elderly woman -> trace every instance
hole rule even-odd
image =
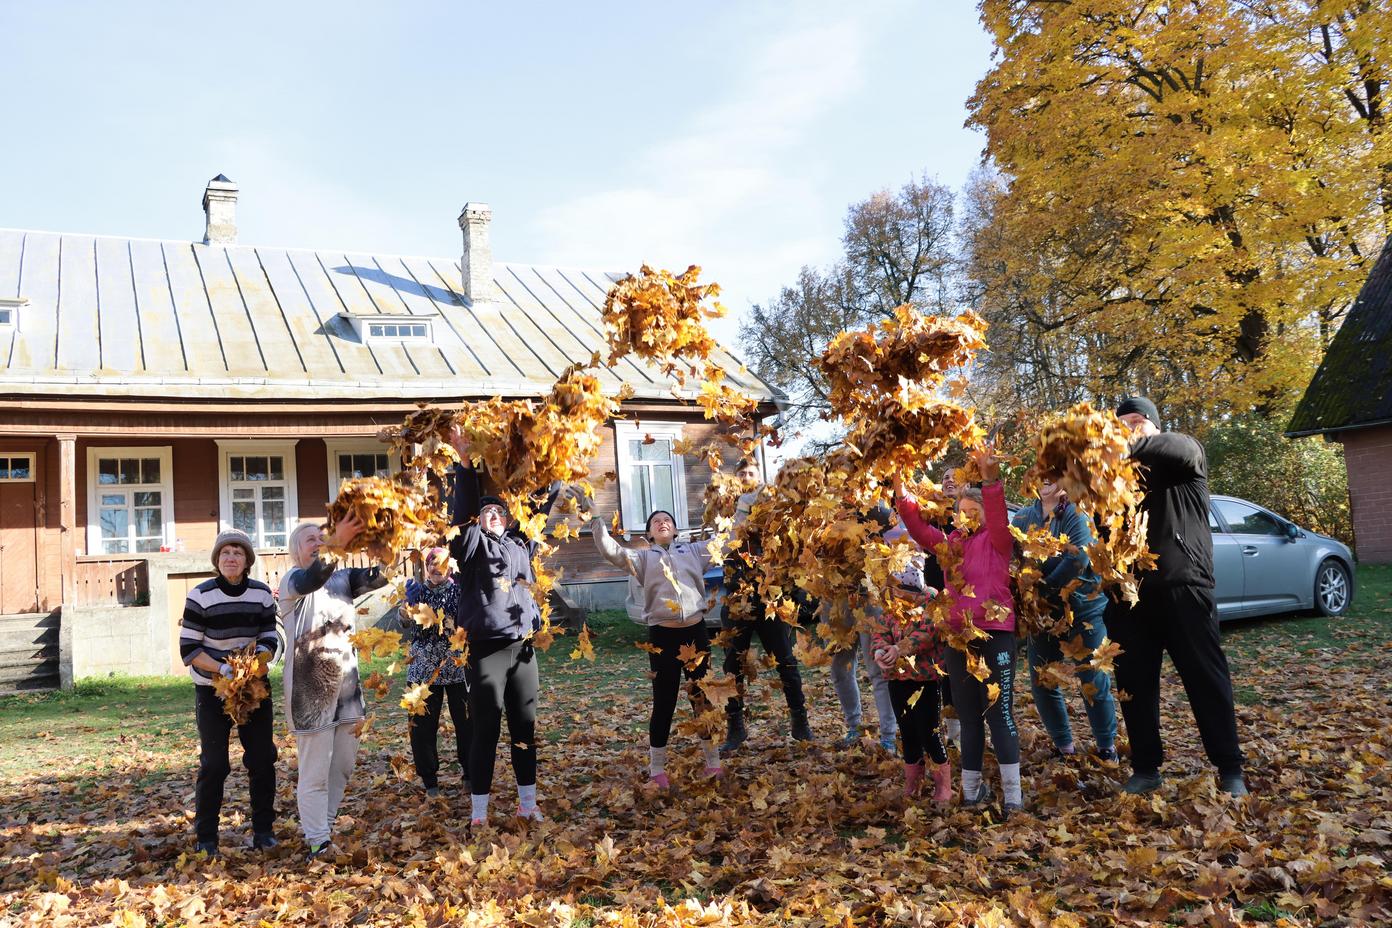
[[[450,554],[447,548],[435,547],[426,551],[422,580],[408,580],[405,591],[408,605],[424,604],[438,610],[444,618],[441,625],[431,628],[415,627],[410,647],[410,662],[406,681],[411,685],[429,684],[425,714],[410,720],[410,740],[414,765],[428,796],[439,796],[438,776],[439,766],[438,729],[444,703],[448,703],[450,716],[455,728],[455,746],[466,793],[469,788],[469,747],[473,732],[467,704],[468,687],[459,652],[451,649],[449,639],[456,627],[459,593],[458,586],[451,574]],[[410,628],[413,623],[403,617],[403,626]]]
[[[290,728],[296,739],[299,757],[297,795],[300,822],[311,857],[320,856],[330,845],[332,826],[356,760],[358,726],[365,718],[364,698],[359,679],[357,656],[350,639],[355,627],[354,599],[386,584],[379,568],[338,569],[335,563],[318,556],[322,546],[344,547],[364,529],[361,520],[351,515],[326,536],[319,525],[301,524],[290,534],[289,547],[295,567],[282,577],[279,594],[287,647],[284,675],[284,690]]]
[[[196,723],[201,745],[200,764],[196,782],[195,832],[198,851],[214,857],[218,852],[219,820],[225,781],[230,772],[229,737],[233,724],[213,686],[213,677],[232,674],[226,656],[255,643],[257,652],[273,655],[277,644],[274,601],[270,587],[247,576],[255,557],[251,538],[234,529],[218,535],[210,556],[218,575],[200,584],[188,594],[181,623],[180,652],[195,684]],[[273,739],[273,706],[269,694],[237,730],[243,749],[243,763],[248,772],[252,813],[252,848],[269,849],[278,844],[273,836],[276,750]]]

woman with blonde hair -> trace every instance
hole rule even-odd
[[[288,723],[296,740],[298,756],[297,798],[300,822],[311,857],[321,856],[330,846],[332,826],[356,760],[359,726],[365,719],[364,698],[359,678],[357,655],[350,638],[355,629],[355,599],[387,583],[379,568],[338,568],[336,563],[319,555],[324,546],[343,548],[364,529],[363,521],[352,514],[327,534],[315,523],[300,524],[290,535],[289,548],[295,567],[282,577],[278,596],[287,644],[283,679]]]

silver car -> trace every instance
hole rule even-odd
[[[1241,499],[1214,495],[1208,519],[1213,541],[1216,601],[1219,620],[1309,610],[1328,616],[1343,615],[1351,606],[1354,592],[1352,551],[1339,541],[1304,529],[1266,509]]]

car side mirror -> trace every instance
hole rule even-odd
[[[1294,541],[1301,537],[1303,534],[1302,530],[1295,523],[1287,523],[1285,529],[1285,534],[1289,541]]]

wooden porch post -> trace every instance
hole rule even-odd
[[[59,443],[60,485],[59,515],[60,519],[61,583],[61,605],[70,610],[76,605],[76,526],[75,522],[76,472],[75,448],[76,436],[59,434],[57,438]]]

